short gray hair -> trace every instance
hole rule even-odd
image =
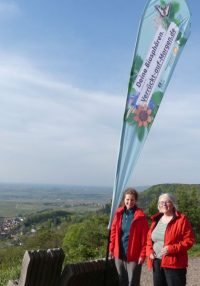
[[[159,202],[161,197],[163,196],[167,196],[172,203],[175,210],[178,210],[177,200],[175,196],[170,193],[164,193],[160,194],[160,195],[158,199],[158,211],[159,209]]]

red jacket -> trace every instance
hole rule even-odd
[[[168,246],[168,253],[162,256],[161,267],[178,269],[179,268],[186,268],[188,265],[188,256],[187,252],[189,248],[191,248],[194,243],[194,236],[191,225],[185,215],[184,215],[177,211],[174,217],[167,226],[165,234],[164,242],[164,246]],[[152,222],[147,238],[147,256],[154,252],[153,249],[153,243],[151,239],[151,235],[153,230],[162,216],[164,214],[158,213],[151,217]],[[152,269],[153,262],[149,257],[148,260],[148,267]]]
[[[131,223],[127,253],[127,260],[128,262],[133,261],[138,261],[139,257],[143,258],[144,260],[146,257],[146,244],[148,229],[148,222],[146,217],[144,213],[141,209],[137,208],[136,208],[133,219]],[[120,250],[120,240],[121,232],[122,216],[124,211],[124,207],[119,207],[116,211],[112,224],[111,228],[110,241],[109,249],[115,258],[119,258]]]

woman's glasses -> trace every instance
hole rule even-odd
[[[162,205],[167,205],[171,204],[171,201],[161,201],[160,200],[159,205],[164,206]]]

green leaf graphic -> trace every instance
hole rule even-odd
[[[139,127],[138,128],[138,138],[141,142],[143,140],[145,132],[145,127],[143,126]]]
[[[159,106],[162,99],[164,93],[159,91],[155,92],[154,92],[152,96],[152,99],[155,105]]]
[[[172,2],[171,5],[170,12],[168,17],[172,20],[175,20],[175,15],[180,9],[180,4],[176,2]]]
[[[181,39],[182,35],[182,34],[183,33],[179,32],[176,39],[178,41]]]
[[[143,59],[138,55],[136,55],[134,59],[133,64],[131,70],[130,78],[128,88],[128,93],[132,92],[131,91],[132,85],[135,80],[137,75],[140,70],[141,67],[143,63]]]
[[[162,7],[165,7],[166,3],[164,0],[161,0],[160,3]]]
[[[187,38],[182,37],[179,41],[179,46],[184,46],[186,43],[187,42]]]

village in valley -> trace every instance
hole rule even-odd
[[[17,217],[15,218],[1,218],[0,225],[0,239],[5,238],[9,238],[15,236],[16,230],[20,227],[24,220],[22,217]]]

